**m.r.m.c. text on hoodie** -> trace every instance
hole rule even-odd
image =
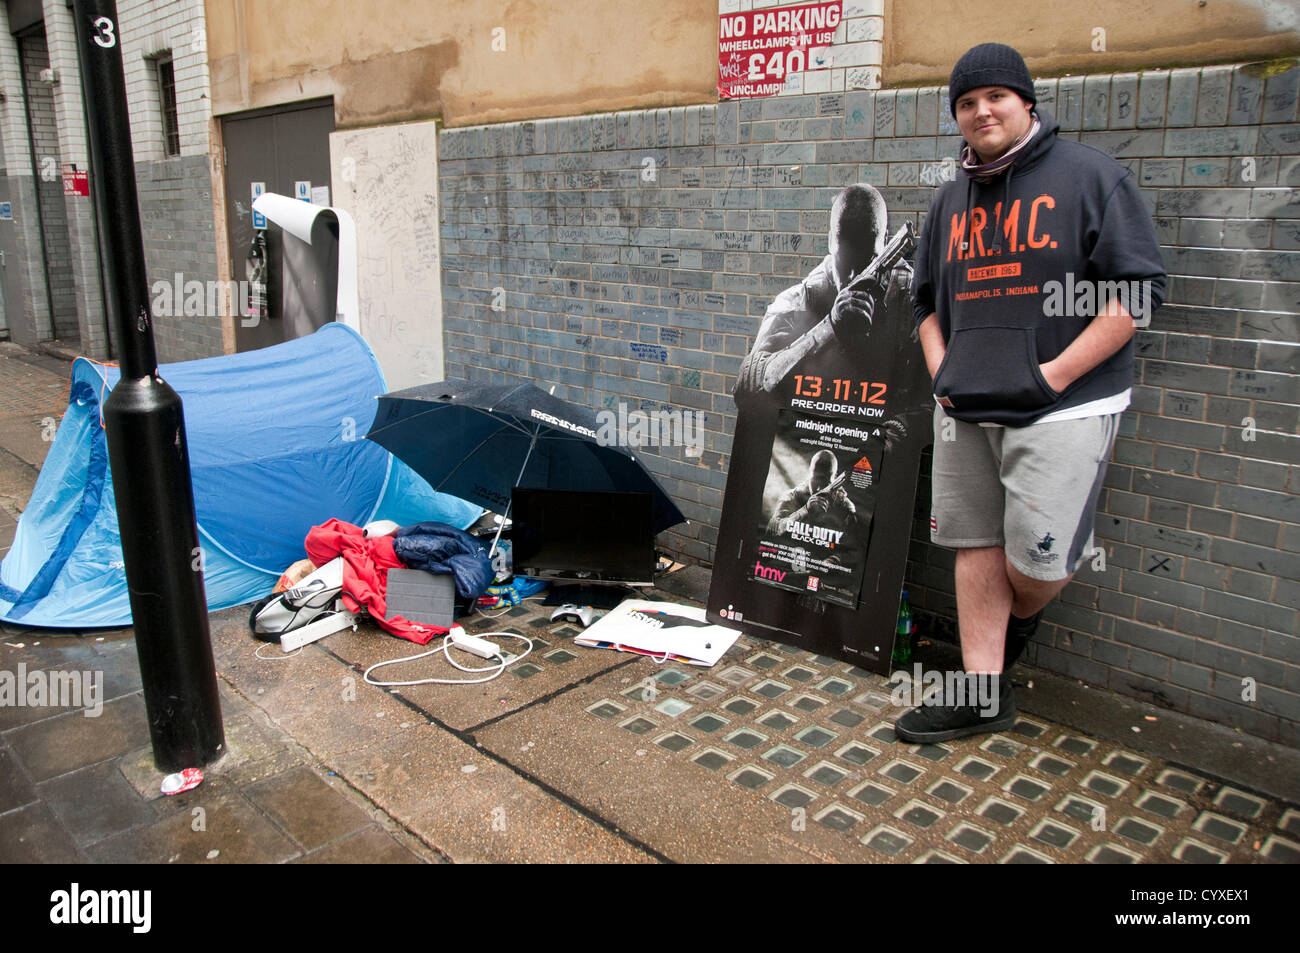
[[[1118,297],[1135,316],[1147,318],[1165,297],[1165,275],[1152,220],[1131,173],[1104,153],[1058,136],[1059,124],[1039,110],[1041,129],[1009,168],[985,182],[962,174],[942,187],[931,204],[916,257],[916,321],[937,314],[947,351],[934,379],[934,394],[948,399],[947,413],[961,420],[1024,426],[1046,415],[1124,393],[1132,386],[1134,359],[1133,340],[1058,394],[1045,381],[1038,366],[1055,358],[1082,333],[1108,297]]]

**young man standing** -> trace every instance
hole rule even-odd
[[[921,706],[898,719],[894,731],[906,742],[929,743],[1011,727],[1015,719],[1014,694],[1001,673],[1015,661],[1035,629],[1040,611],[1065,586],[1085,556],[1104,474],[1122,412],[1128,405],[1134,365],[1132,335],[1164,297],[1165,275],[1151,218],[1130,172],[1103,153],[1057,136],[1058,124],[1037,107],[1032,81],[1020,53],[1003,44],[985,43],[970,49],[954,67],[948,88],[951,108],[964,140],[958,179],[942,186],[930,207],[917,255],[915,312],[936,399],[931,540],[956,550],[956,594],[963,661],[972,691]]]

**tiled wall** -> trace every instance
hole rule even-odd
[[[21,66],[28,73],[38,170],[43,159],[53,161],[54,178],[33,177],[16,43],[7,30],[7,16],[0,10],[0,74],[11,91],[0,112],[19,256],[26,286],[25,300],[11,307],[6,317],[13,339],[30,344],[51,337],[40,237],[43,229],[51,260],[50,279],[58,338],[99,359],[109,354],[91,198],[63,195],[62,166],[71,163],[84,170],[89,161],[71,9],[59,0],[45,0],[45,42],[26,40],[29,61]],[[209,281],[217,278],[208,135],[210,112],[202,0],[124,0],[117,6],[149,281],[172,280],[178,271],[188,280]],[[160,362],[177,361],[220,354],[222,349],[220,315],[161,317],[154,328]],[[164,158],[159,92],[152,58],[167,51],[173,56],[182,156]],[[40,82],[36,74],[47,65],[58,71],[55,84]],[[40,198],[40,220],[29,198],[34,183]]]
[[[1138,335],[1137,381],[1107,480],[1096,532],[1108,555],[1104,572],[1086,566],[1049,612],[1030,653],[1046,668],[1291,744],[1300,743],[1300,530],[1296,313],[1300,310],[1300,67],[1265,75],[1251,67],[1220,67],[1053,80],[1038,84],[1039,101],[1073,137],[1114,155],[1136,173],[1155,217],[1172,281],[1169,302]],[[935,185],[950,174],[958,140],[941,88],[806,95],[445,131],[440,138],[445,329],[448,376],[484,380],[531,379],[596,409],[623,403],[704,411],[708,438],[699,461],[672,447],[645,457],[693,523],[661,538],[678,555],[711,563],[735,419],[733,378],[772,296],[804,276],[825,253],[828,207],[840,186],[863,180],[882,188],[895,229],[904,218],[921,225]],[[927,485],[920,498],[907,579],[914,601],[936,632],[953,618],[952,554],[927,543]]]
[[[123,61],[135,160],[139,164],[165,159],[162,122],[155,62],[158,56],[165,54],[172,56],[182,156],[207,155],[209,148],[208,124],[211,117],[204,7],[202,0],[121,0],[118,5],[123,41]]]
[[[4,173],[14,216],[12,224],[16,234],[17,254],[6,265],[10,275],[21,276],[21,293],[15,293],[12,281],[6,285],[6,319],[9,337],[27,346],[51,337],[48,296],[44,284],[44,266],[40,244],[41,234],[36,185],[40,177],[35,177],[23,97],[7,94],[0,106],[0,133],[4,140]],[[0,82],[6,90],[22,90],[22,65],[16,39],[9,29],[8,7],[0,3]]]
[[[178,272],[185,281],[211,281],[218,276],[208,129],[210,113],[207,54],[202,0],[123,0],[119,3],[125,76],[148,278],[152,289],[159,280],[173,285]],[[220,314],[156,315],[154,330],[159,361],[165,363],[214,356],[223,352]],[[160,94],[155,59],[163,54],[172,56],[181,156],[165,156]]]
[[[40,207],[40,228],[43,235],[49,294],[54,316],[54,338],[75,345],[79,342],[76,291],[72,266],[72,253],[65,202],[53,90],[50,84],[41,81],[40,72],[51,65],[45,36],[29,35],[21,41],[23,75],[29,97],[30,131],[40,173],[35,183]],[[49,325],[41,330],[38,340],[49,338]],[[37,287],[37,294],[45,294],[45,287]]]
[[[152,290],[158,281],[175,287],[175,275],[182,275],[182,282],[216,280],[217,261],[212,210],[212,182],[208,156],[199,154],[149,162],[137,162],[136,173],[148,281]],[[208,357],[223,353],[220,315],[202,314],[155,315],[154,334],[159,362],[166,363]]]

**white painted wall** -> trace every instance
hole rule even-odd
[[[118,0],[123,61],[131,123],[134,155],[137,163],[165,159],[160,94],[153,57],[169,52],[173,60],[181,151],[182,156],[208,153],[211,109],[203,0]]]
[[[430,121],[337,131],[330,135],[332,186],[331,204],[350,212],[357,226],[358,276],[361,333],[374,350],[391,391],[444,378],[437,166],[436,122]]]

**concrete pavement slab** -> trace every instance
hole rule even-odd
[[[26,725],[30,725],[71,712],[80,715],[81,708],[26,705],[0,706],[0,732],[7,732]],[[25,672],[15,664],[7,667],[8,671],[13,674],[16,680],[18,675],[30,676],[32,669]]]
[[[67,405],[69,380],[67,364],[30,354],[20,347],[7,342],[0,342],[0,380],[5,383],[0,389],[0,557],[12,543],[14,521],[26,508],[40,468],[50,448],[57,425]]]
[[[376,826],[371,825],[355,833],[297,859],[294,863],[317,864],[362,864],[371,865],[416,864],[421,862],[419,857],[400,843],[390,834]]]
[[[417,836],[456,862],[640,862],[652,859],[647,853],[542,789],[517,772],[430,724],[404,731],[402,735],[331,760],[331,767]]]
[[[128,753],[112,762],[128,785],[132,788],[141,801],[149,805],[155,819],[161,819],[174,813],[189,811],[192,807],[220,797],[230,796],[238,793],[241,784],[227,773],[225,759],[215,765],[204,766],[204,779],[199,788],[165,797],[160,788],[165,775],[156,768],[151,747],[144,747]]]
[[[315,644],[291,658],[266,661],[256,658],[257,642],[247,631],[245,614],[232,612],[213,617],[214,646],[224,677],[274,721],[371,800],[440,852],[456,860],[523,859],[530,848],[534,859],[591,859],[605,862],[644,859],[644,854],[483,755],[448,731],[430,724],[428,716],[406,700],[364,683],[356,670]],[[493,807],[506,805],[522,828],[536,832],[535,839],[505,838],[491,828]],[[357,640],[361,646],[403,650],[400,642],[374,631]],[[268,645],[263,654],[274,657],[279,649]]]
[[[412,816],[407,824],[413,831],[430,833],[436,843],[446,843],[448,856],[459,862],[526,863],[645,863],[654,859],[642,850],[592,822],[565,803],[501,765],[488,764],[471,774],[438,778],[424,809]]]
[[[854,862],[1167,862],[1187,855],[1224,862],[1259,861],[1260,844],[1274,832],[1287,805],[1261,797],[1228,801],[1257,809],[1254,817],[1222,822],[1215,803],[1225,785],[1113,743],[1100,741],[1034,715],[1021,715],[1013,731],[937,745],[907,745],[896,739],[891,726],[903,709],[891,705],[886,681],[836,661],[770,643],[742,639],[715,670],[664,679],[650,660],[581,686],[544,707],[506,718],[476,734],[480,744],[677,860],[761,859],[771,850],[786,860],[811,852]],[[654,691],[646,694],[644,678],[654,679]]]
[[[389,691],[412,702],[439,722],[457,730],[465,730],[530,705],[577,682],[596,676],[626,661],[609,653],[575,653],[571,644],[556,633],[564,626],[549,624],[550,607],[530,604],[521,616],[510,620],[478,618],[465,628],[473,635],[494,631],[513,631],[534,640],[534,651],[522,662],[511,666],[499,678],[476,685],[425,685],[401,687]],[[441,636],[423,648],[390,636],[372,624],[363,624],[357,632],[345,631],[324,639],[319,645],[330,653],[355,667],[359,675],[371,665],[441,647]],[[431,677],[468,680],[477,676],[455,670],[439,652],[423,659],[383,668],[372,675],[378,680],[397,681]],[[468,667],[484,667],[490,664],[458,651],[453,657]],[[508,649],[521,647],[517,640],[498,638],[497,642]]]
[[[39,801],[17,810],[0,815],[0,862],[11,864],[29,863],[58,864],[86,863],[86,858],[77,848],[71,836],[63,828],[48,806]]]
[[[66,407],[69,391],[71,363],[33,354],[19,345],[9,342],[0,342],[0,378],[6,385],[0,393],[0,418],[28,415],[61,415]]]
[[[478,733],[480,743],[678,862],[786,862],[850,860],[855,848],[812,817],[833,803],[829,798],[808,810],[817,793],[809,780],[779,792],[786,804],[756,790],[774,779],[758,751],[729,749],[724,744],[695,740],[698,730],[688,727],[689,709],[671,717],[646,701],[646,715],[637,714],[631,704],[621,711],[611,711],[628,699],[622,693],[657,672],[653,662],[640,658],[637,665],[576,689],[540,709],[505,719]],[[688,739],[689,756],[671,750],[676,738]]]
[[[180,863],[279,863],[300,855],[301,851],[285,834],[278,830],[250,804],[237,793],[205,800],[189,812],[173,813],[147,826],[102,841],[86,850],[90,858],[101,863],[175,862]]]
[[[28,671],[64,668],[92,669],[98,656],[96,643],[90,638],[80,638],[77,633],[63,630],[34,628],[13,624],[13,628],[0,642],[0,668],[14,671],[19,663],[24,663]]]
[[[207,796],[214,790],[236,789],[309,763],[305,750],[272,724],[265,713],[245,701],[222,682],[220,688],[226,751],[221,758],[204,768],[205,778],[202,788]],[[161,786],[164,776],[155,765],[152,748],[145,746],[126,754],[116,762],[121,774],[143,800],[153,802],[156,810],[166,814],[167,805],[185,804],[186,794],[163,797]]]
[[[39,471],[51,446],[62,410],[58,414],[46,413],[8,416],[0,415],[0,445],[8,456],[21,464]]]
[[[39,785],[40,796],[51,808],[79,846],[83,847],[155,820],[154,812],[125,779],[114,762],[108,761],[69,773]]]
[[[0,738],[0,815],[38,800],[37,788],[27,777],[25,772],[5,743]]]
[[[415,721],[410,711],[398,701],[380,692],[363,690],[361,681],[350,668],[317,650],[307,651],[287,662],[268,663],[257,660],[237,662],[222,670],[248,699],[263,708],[281,730],[285,731],[320,758],[343,753],[385,738],[401,723]]]
[[[343,838],[367,826],[371,821],[365,814],[306,767],[298,767],[246,788],[244,794],[305,850],[310,851]]]
[[[7,547],[11,544],[16,520],[26,508],[38,474],[38,469],[6,450],[0,444],[0,543]]]
[[[222,771],[236,785],[252,783],[278,774],[309,762],[309,756],[303,748],[272,723],[263,711],[246,702],[234,703],[228,698],[235,693],[223,681],[222,702],[224,727],[228,751],[234,761]]]
[[[16,515],[11,515],[11,512],[16,512],[16,507],[12,511],[6,508],[4,501],[0,499],[0,560],[4,559],[12,545],[17,527]]]
[[[238,620],[228,612],[213,617],[212,630],[215,656],[222,675],[246,698],[264,710],[274,723],[322,759],[383,739],[394,725],[415,720],[407,707],[381,691],[369,688],[350,667],[311,644],[290,658],[281,657],[278,647],[258,642],[248,634],[245,613]],[[255,657],[260,645],[271,660]]]
[[[99,717],[87,717],[80,711],[72,711],[7,731],[5,738],[11,750],[35,781],[44,781],[86,766],[117,757],[136,747],[148,734],[143,698],[134,694],[105,704]]]

